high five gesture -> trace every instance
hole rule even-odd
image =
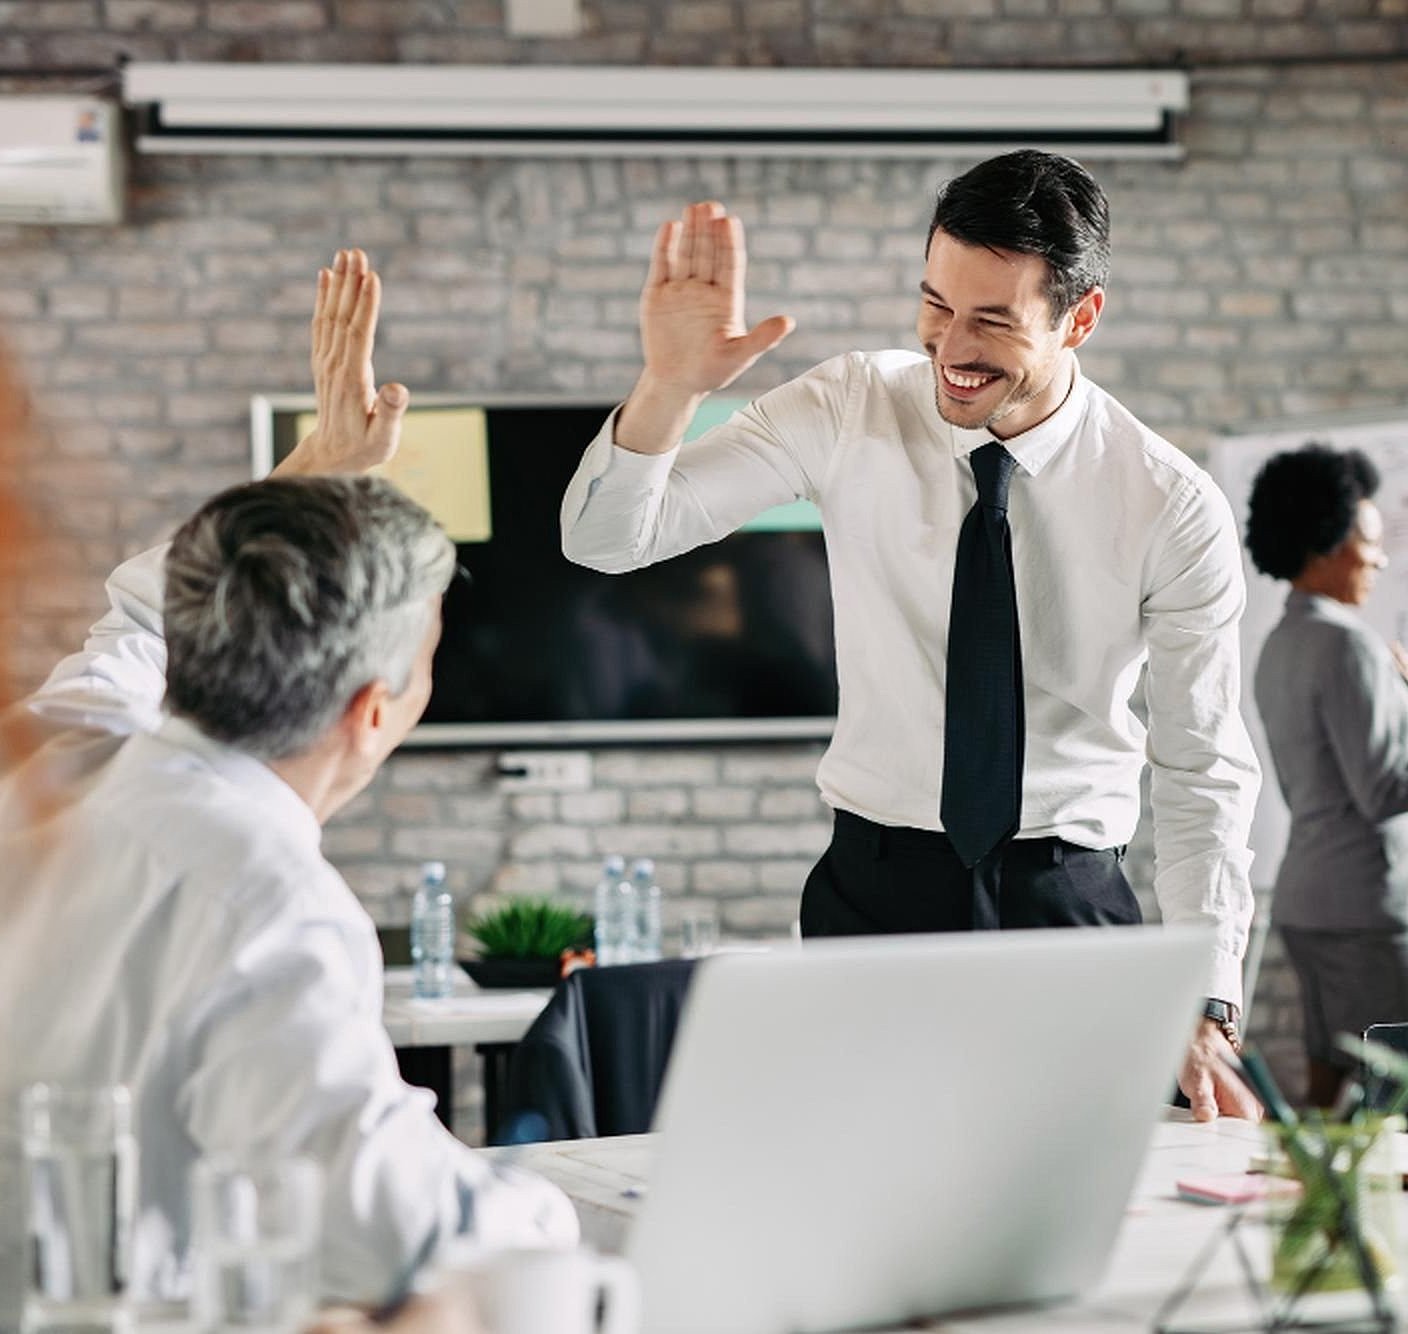
[[[362,250],[339,250],[332,268],[319,271],[314,314],[311,323],[312,365],[317,403],[317,425],[276,469],[281,475],[306,474],[360,473],[393,457],[399,444],[401,425],[410,397],[405,387],[392,382],[377,390],[371,359],[380,305],[380,281]]]
[[[681,219],[665,222],[657,232],[649,272],[640,300],[640,324],[645,368],[617,424],[616,443],[642,454],[664,452],[678,441],[703,396],[724,387],[789,334],[795,325],[791,317],[776,315],[749,329],[744,315],[746,254],[742,222],[714,201],[687,206]]]

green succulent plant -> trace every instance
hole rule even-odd
[[[469,915],[465,921],[465,931],[477,941],[481,958],[558,958],[563,951],[590,946],[595,922],[591,916],[545,898],[521,898],[485,913]]]

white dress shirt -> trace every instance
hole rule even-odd
[[[1247,838],[1260,772],[1239,712],[1238,623],[1245,597],[1237,535],[1229,506],[1206,473],[1078,373],[1061,409],[1005,445],[1017,459],[1008,499],[1022,646],[1027,730],[1020,837],[1056,836],[1096,849],[1128,843],[1139,819],[1139,779],[1146,755],[1153,769],[1157,897],[1165,920],[1215,922],[1218,942],[1209,994],[1240,1002],[1240,967],[1251,911]],[[697,441],[658,456],[634,453],[613,445],[614,414],[590,446],[562,502],[563,550],[569,559],[605,572],[627,571],[719,539],[766,508],[805,496],[820,507],[830,565],[840,694],[836,729],[817,776],[827,803],[885,825],[939,830],[948,617],[958,530],[977,493],[967,455],[992,435],[949,425],[937,413],[932,366],[919,354],[893,351],[837,357],[767,394]],[[1148,734],[1129,703],[1147,663]]]
[[[187,1173],[198,1155],[221,1150],[309,1154],[325,1171],[323,1287],[329,1297],[380,1301],[424,1244],[450,1240],[467,1222],[486,1244],[572,1244],[577,1222],[566,1197],[546,1182],[519,1172],[501,1178],[438,1123],[431,1094],[403,1083],[382,1020],[382,959],[373,923],[320,849],[321,827],[307,804],[265,764],[205,736],[187,721],[161,717],[166,649],[161,637],[161,550],[121,566],[108,583],[111,607],[80,653],[64,661],[27,706],[48,738],[39,754],[0,787],[0,1322],[15,1320],[23,1210],[13,1120],[18,1092],[28,1082],[124,1083],[131,1089],[140,1162],[134,1290],[148,1299],[183,1295],[189,1227]],[[40,821],[35,801],[55,802]]]

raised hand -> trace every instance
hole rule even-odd
[[[615,443],[638,453],[663,453],[677,444],[703,396],[725,386],[789,334],[795,323],[787,316],[773,316],[748,330],[744,315],[746,256],[742,223],[714,202],[689,205],[681,220],[664,223],[657,235],[648,276],[640,301],[640,322],[645,368],[616,421]]]
[[[787,316],[773,316],[749,330],[744,317],[746,252],[742,222],[713,201],[686,207],[682,220],[666,222],[658,231],[640,306],[641,333],[647,373],[661,383],[691,394],[703,394],[724,387],[791,332],[794,322]]]
[[[274,471],[279,474],[359,473],[390,459],[398,448],[402,421],[410,398],[405,386],[391,383],[377,391],[371,357],[380,303],[380,281],[361,249],[339,250],[332,268],[320,270],[311,329],[313,374],[317,404],[317,425]]]

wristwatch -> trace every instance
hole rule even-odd
[[[1239,1008],[1230,1002],[1210,997],[1204,1003],[1203,1016],[1217,1024],[1234,1052],[1240,1054],[1242,1048],[1238,1024],[1240,1016]]]

